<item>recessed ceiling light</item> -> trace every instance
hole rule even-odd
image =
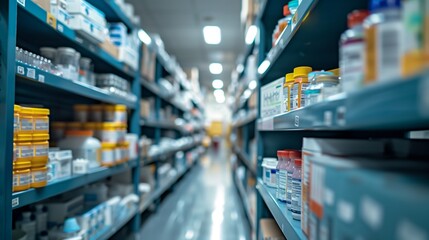
[[[213,80],[212,84],[213,88],[218,89],[224,88],[223,87],[224,85],[222,80],[218,79],[214,80]]]
[[[248,89],[244,91],[243,95],[246,99],[250,97],[252,92],[250,92],[252,91]]]
[[[215,89],[213,93],[216,98],[220,96],[224,96],[224,91],[220,89]]]
[[[223,70],[223,68],[222,64],[218,63],[213,63],[209,65],[209,69],[212,74],[221,74]]]
[[[265,73],[265,72],[269,67],[271,63],[269,62],[271,61],[265,60],[264,60],[258,68],[258,73],[261,74]]]
[[[144,30],[140,29],[138,32],[138,36],[141,41],[147,45],[150,45],[151,41],[152,41],[150,37]]]
[[[237,72],[241,74],[244,70],[244,68],[243,64],[238,64],[236,68]]]
[[[208,44],[219,44],[221,41],[221,29],[217,26],[205,26],[203,29],[203,33],[205,42]]]
[[[217,97],[216,98],[217,103],[221,104],[224,103],[226,99],[224,95],[221,95]]]
[[[250,90],[254,90],[257,86],[257,84],[256,80],[252,80],[249,84],[250,85],[248,85]]]
[[[248,44],[249,45],[253,43],[256,37],[258,28],[254,25],[252,25],[248,28],[245,39],[246,44]]]

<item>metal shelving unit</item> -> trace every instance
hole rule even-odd
[[[276,189],[272,188],[268,188],[262,181],[263,180],[259,179],[256,187],[259,193],[262,197],[265,203],[272,214],[274,218],[279,225],[279,227],[285,236],[287,236],[287,239],[294,240],[303,240],[308,239],[304,235],[301,230],[301,222],[293,219],[291,212],[287,210],[286,204],[277,200],[275,195]]]
[[[0,153],[3,160],[0,166],[0,179],[2,183],[0,190],[0,210],[3,216],[0,220],[0,239],[11,239],[12,229],[12,217],[13,209],[17,209],[84,186],[127,171],[131,171],[135,194],[139,195],[138,187],[140,176],[141,159],[135,159],[111,168],[97,168],[84,175],[74,175],[68,178],[53,181],[43,188],[12,193],[13,116],[15,100],[29,102],[35,101],[47,107],[52,107],[51,115],[59,115],[70,110],[73,104],[80,103],[105,103],[126,105],[129,110],[129,132],[142,136],[144,130],[141,125],[140,106],[140,99],[149,92],[155,96],[155,122],[159,122],[161,109],[163,101],[173,107],[173,111],[177,114],[185,114],[191,110],[163,93],[157,85],[164,72],[168,72],[185,88],[185,81],[176,62],[172,61],[166,52],[153,44],[149,47],[156,52],[157,57],[155,82],[149,82],[140,76],[140,69],[133,69],[110,55],[97,44],[90,42],[56,19],[32,1],[0,1],[0,30],[2,34],[0,41],[0,95],[2,100],[0,106],[0,127],[3,133],[0,139]],[[28,65],[15,60],[15,49],[16,45],[38,54],[40,47],[48,46],[53,47],[61,47],[65,46],[74,48],[85,57],[92,58],[96,73],[113,73],[129,81],[132,93],[137,97],[137,101],[113,95],[101,89],[78,82],[74,82],[52,74],[33,68]],[[125,15],[120,9],[114,0],[88,1],[105,13],[108,21],[123,22],[130,31],[139,29]],[[124,226],[132,222],[132,233],[137,233],[140,228],[140,212],[137,208],[122,219],[118,219],[117,224],[100,235],[97,239],[108,239]],[[188,171],[182,171],[166,185],[159,186],[159,178],[155,175],[157,190],[151,201],[153,203]],[[174,155],[178,151],[189,151],[199,146],[201,142],[196,142],[191,145],[184,146],[153,157],[155,166],[158,167],[158,159],[166,159]],[[162,136],[161,128],[169,128],[174,126],[163,123],[154,127],[152,136],[156,145]],[[202,106],[194,99],[193,104],[203,112]],[[62,112],[55,112],[60,104]]]
[[[262,181],[262,158],[267,157],[276,157],[276,151],[280,149],[302,149],[303,137],[354,138],[380,138],[403,137],[407,135],[408,131],[429,129],[429,99],[422,89],[427,89],[429,85],[428,71],[405,79],[399,78],[395,81],[373,85],[353,93],[336,95],[322,102],[286,113],[268,118],[261,119],[258,109],[257,128],[258,161],[256,171],[257,177],[257,237],[260,231],[259,220],[263,218],[274,218],[286,239],[307,239],[301,229],[301,223],[292,219],[291,212],[287,210],[285,204],[277,200],[275,194],[275,189],[268,188]],[[341,33],[347,29],[347,14],[356,9],[368,9],[367,2],[355,0],[349,1],[317,0],[302,0],[293,21],[280,36],[276,46],[272,47],[271,34],[278,20],[283,17],[281,9],[288,2],[264,0],[256,19],[260,32],[258,50],[259,81],[258,86],[259,93],[262,86],[281,77],[290,72],[297,66],[310,66],[314,69],[333,69],[338,67],[338,43]]]
[[[245,154],[240,150],[238,146],[234,145],[233,147],[233,151],[237,156],[238,158],[249,171],[255,178],[257,175],[255,167],[251,164],[251,162]]]
[[[46,186],[42,188],[38,189],[30,189],[26,191],[18,192],[12,194],[12,207],[15,209],[39,202],[49,198],[84,186],[124,172],[134,168],[138,165],[137,160],[132,160],[128,162],[114,167],[107,168],[103,167],[96,168],[90,170],[87,174],[81,175],[74,175],[68,178],[56,180],[50,183]]]

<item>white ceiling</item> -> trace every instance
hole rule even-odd
[[[200,75],[200,85],[206,87],[211,90],[211,81],[217,78],[223,79],[227,86],[230,81],[232,69],[235,68],[237,58],[244,50],[244,31],[240,22],[241,0],[132,0],[128,0],[134,5],[136,14],[140,15],[143,29],[150,33],[158,33],[164,42],[165,47],[168,53],[175,56],[180,64],[184,69],[194,67],[198,67]],[[222,32],[222,42],[218,45],[209,45],[205,44],[202,32],[203,27],[207,25],[216,25],[220,27]],[[221,75],[212,75],[209,71],[209,64],[213,62],[219,62],[223,64],[224,70]]]

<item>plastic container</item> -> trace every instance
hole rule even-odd
[[[281,34],[287,27],[290,23],[292,18],[291,11],[290,13],[289,7],[288,5],[284,5],[283,10],[283,14],[284,18],[282,18],[279,22],[279,30]]]
[[[118,144],[115,148],[115,162],[118,164],[122,163],[123,159],[122,152],[122,150]]]
[[[64,122],[53,122],[51,125],[51,136],[53,141],[56,142],[62,139],[65,135],[66,127],[66,123]]]
[[[74,49],[66,47],[61,47],[57,49],[57,51],[55,61],[56,64],[58,65],[59,69],[63,74],[63,78],[76,81],[76,75],[78,70],[78,66],[76,64],[76,52]]]
[[[118,143],[119,137],[119,130],[121,126],[121,124],[120,123],[106,122],[101,124],[99,134],[100,132],[99,138],[101,142],[113,143],[114,144]]]
[[[263,161],[262,165],[263,169],[263,181],[268,187],[275,188],[277,187],[277,182],[276,167],[278,163],[277,159],[273,158],[264,158]]]
[[[90,131],[80,130],[81,131],[74,130],[72,131],[67,131],[65,139],[59,142],[58,146],[61,148],[68,149],[72,150],[73,156],[75,158],[80,158],[88,160],[90,168],[98,167],[101,161],[100,156],[101,158],[101,145],[100,141],[92,137],[94,132]]]
[[[308,87],[305,91],[307,101],[306,106],[314,104],[321,101],[329,96],[330,96],[339,92],[339,79],[332,74],[334,73],[322,71],[314,72],[309,74],[310,83]]]
[[[348,25],[349,29],[344,32],[341,36],[340,43],[340,56],[341,86],[343,92],[352,92],[362,88],[364,84],[365,58],[365,46],[363,22],[370,12],[366,10],[356,10],[348,14]]]
[[[136,134],[127,134],[125,138],[126,142],[129,142],[129,155],[130,159],[136,159],[138,156],[138,135]]]
[[[45,166],[32,166],[31,169],[31,187],[35,188],[39,188],[43,187],[47,185],[47,178],[48,168]]]
[[[42,56],[47,58],[53,61],[55,61],[56,57],[56,52],[58,51],[54,48],[48,47],[42,47],[41,49],[40,47],[40,52]]]
[[[108,122],[112,122],[127,123],[127,109],[125,105],[106,105],[104,111],[104,120]]]
[[[287,181],[287,189],[286,187],[287,193],[286,202],[288,211],[289,210],[291,210],[292,196],[292,190],[293,186],[292,184],[292,180],[294,169],[294,160],[297,159],[301,158],[301,152],[299,151],[293,150],[289,152],[289,163],[287,166],[287,172],[288,176]]]
[[[74,108],[74,120],[77,122],[82,122],[80,123],[88,122],[89,120],[89,106],[87,105],[80,104],[78,105],[74,105],[73,110]]]
[[[290,11],[290,12],[293,16],[296,12],[298,8],[299,4],[298,0],[293,0],[288,3],[288,7]]]
[[[301,219],[301,186],[302,188],[301,179],[301,175],[302,159],[298,159],[300,158],[294,160],[294,171],[292,177],[292,199],[291,210],[293,219],[296,220],[300,221]]]
[[[35,207],[36,227],[36,231],[39,235],[40,234],[45,231],[47,231],[47,218],[48,218],[46,209],[45,209],[44,205],[40,204],[36,204]]]
[[[32,217],[32,216],[31,212],[22,212],[22,220],[16,223],[16,228],[21,230],[25,232],[27,235],[27,240],[35,240],[36,238],[36,222]]]
[[[429,14],[425,8],[427,4],[429,9],[429,2],[426,0],[409,0],[405,1],[402,1],[402,19],[404,32],[403,35],[403,46],[401,54],[402,58],[401,60],[402,66],[402,76],[406,77],[420,72],[424,69],[424,43],[425,39],[424,34],[427,34],[427,24],[425,27],[425,14]]]
[[[14,105],[14,136],[18,134],[20,127],[20,118],[21,106],[17,105]]]
[[[31,162],[33,159],[34,155],[34,151],[33,144],[30,142],[32,140],[31,136],[28,136],[28,139],[24,139],[24,140],[28,140],[30,141],[23,142],[17,142],[15,143],[16,147],[16,161],[18,162],[23,161],[27,162],[27,161],[31,163]]]
[[[291,96],[291,109],[294,110],[302,107],[305,106],[306,102],[305,90],[306,90],[309,84],[308,78],[308,74],[312,71],[311,67],[302,66],[304,67],[298,67],[294,68],[294,83],[292,87]]]
[[[33,142],[32,144],[34,151],[34,156],[32,160],[32,164],[33,166],[38,165],[36,166],[46,165],[48,161],[49,147],[49,142],[47,141],[36,141],[38,142]]]
[[[118,125],[118,142],[124,142],[126,141],[127,129],[127,124],[123,123],[122,123]]]
[[[129,148],[130,144],[129,142],[121,142],[118,146],[121,152],[121,158],[120,162],[122,163],[126,162],[130,160],[129,152]]]
[[[85,58],[81,57],[79,63],[80,67],[79,72],[79,81],[92,85],[94,85],[95,84],[91,81],[92,75],[92,69],[91,64],[92,60],[88,58]]]
[[[101,123],[95,122],[89,122],[81,124],[83,125],[83,129],[85,130],[89,130],[93,131],[93,133],[94,137],[100,140],[99,135],[100,137],[100,133]]]
[[[88,172],[89,168],[89,164],[88,160],[84,159],[77,159],[72,162],[73,175],[74,174],[86,174]]]
[[[82,130],[83,126],[84,125],[80,122],[70,122],[66,124],[66,131],[73,130]]]
[[[116,157],[115,153],[116,145],[115,143],[111,143],[103,142],[102,145],[102,150],[101,165],[103,166],[110,167],[115,165],[116,163]]]
[[[285,108],[285,112],[289,112],[291,109],[291,92],[294,82],[293,73],[287,73],[285,77],[285,82],[283,86],[283,92]]]
[[[276,168],[277,182],[277,188],[276,195],[277,199],[283,202],[286,202],[286,196],[287,176],[287,166],[288,162],[286,160],[289,154],[289,151],[285,150],[279,150],[277,151],[278,163]]]
[[[372,84],[376,82],[384,82],[398,79],[401,73],[401,49],[403,46],[402,40],[403,34],[403,28],[401,16],[401,0],[372,0],[371,5],[371,10],[372,14],[365,19],[364,24],[364,29],[366,48],[365,54],[366,58],[365,75],[365,84]]]
[[[19,114],[20,120],[20,126],[18,135],[19,134],[24,134],[33,133],[34,129],[33,110],[33,108],[25,107],[21,107],[20,112],[20,116]]]
[[[49,120],[50,110],[45,108],[33,108],[33,113],[34,129],[33,133],[49,133]]]
[[[95,122],[101,122],[103,121],[103,117],[104,105],[92,105],[90,106],[90,110],[89,117],[90,121]]]
[[[29,189],[31,185],[31,172],[30,170],[31,166],[31,162],[29,161],[17,161],[13,163],[13,192],[23,191]]]

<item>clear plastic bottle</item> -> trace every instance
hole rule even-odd
[[[363,24],[366,44],[365,51],[366,60],[365,73],[365,84],[371,84],[377,82],[384,82],[394,80],[399,78],[401,73],[401,49],[403,45],[402,41],[403,33],[403,29],[401,9],[401,0],[371,0],[371,15],[366,18]]]
[[[287,209],[290,210],[291,210],[292,197],[292,180],[294,169],[294,165],[293,163],[295,159],[300,159],[301,157],[301,153],[300,151],[292,150],[293,151],[289,151],[289,163],[287,166],[287,185],[286,189],[287,193],[286,198]]]
[[[344,32],[341,36],[340,45],[340,56],[341,86],[343,92],[351,92],[360,89],[364,85],[365,57],[365,46],[363,22],[368,15],[369,17],[369,11],[365,10],[356,10],[348,14],[348,25],[349,29]]]
[[[308,87],[305,91],[306,99],[305,106],[308,106],[318,102],[318,97],[321,93],[321,87],[317,80],[319,76],[333,76],[334,74],[330,72],[322,71],[314,71],[310,73],[309,72],[308,76],[310,83]]]
[[[278,160],[279,158],[278,164],[276,169],[277,173],[276,172],[277,178],[277,184],[276,195],[277,199],[283,202],[286,202],[286,195],[287,175],[287,170],[288,160],[287,162],[289,151],[285,150],[278,150],[277,152]]]
[[[301,185],[302,187],[301,180],[301,175],[302,159],[295,159],[294,162],[294,171],[292,177],[292,197],[291,210],[293,219],[300,221],[301,219]]]

